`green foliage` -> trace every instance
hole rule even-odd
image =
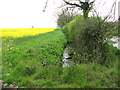
[[[117,79],[118,73],[117,58],[114,60],[113,67],[107,68],[98,64],[93,63],[85,64],[78,64],[78,63],[70,67],[64,68],[61,67],[60,64],[61,63],[64,46],[66,46],[67,42],[64,35],[61,30],[55,30],[55,31],[48,33],[40,35],[29,37],[28,37],[13,39],[13,43],[14,49],[17,48],[20,50],[15,53],[13,51],[10,58],[8,50],[9,51],[6,46],[5,48],[5,43],[3,43],[3,53],[2,57],[3,62],[2,69],[2,79],[3,79],[5,83],[12,84],[16,84],[20,88],[24,87],[25,88],[107,88],[112,88],[117,87],[117,83],[118,83]],[[109,47],[114,49],[112,50],[116,50],[112,47]],[[9,67],[9,63],[11,63],[11,67],[10,65]],[[116,54],[120,53],[118,51]],[[74,54],[76,55],[76,51]]]
[[[116,57],[117,59],[120,54],[120,50],[119,50],[115,47],[111,46],[113,45],[109,45],[106,47],[107,51],[106,56],[107,56],[105,64],[107,67],[112,67]]]
[[[81,27],[79,27],[83,24],[82,23],[78,23],[84,18],[82,17],[84,16],[80,15],[78,16],[73,20],[69,23],[67,24],[63,27],[63,31],[66,36],[66,37],[69,42],[76,41],[76,39],[75,38],[77,37],[75,37],[77,32],[77,29],[81,29]]]
[[[26,77],[26,76],[30,76],[37,72],[36,69],[37,67],[38,69],[39,65],[45,66],[50,65],[55,65],[59,64],[59,66],[62,65],[62,56],[64,49],[65,45],[66,47],[67,42],[64,35],[61,30],[57,30],[44,34],[37,35],[35,36],[31,36],[20,38],[12,39],[14,38],[9,38],[5,41],[1,44],[3,44],[2,57],[2,67],[3,79],[5,79],[8,83],[12,83],[10,82],[15,81],[21,79],[21,78],[21,76]],[[10,40],[13,40],[13,43],[10,44]],[[7,79],[7,74],[11,74],[10,75]],[[20,77],[20,78],[16,78],[19,77]]]
[[[4,44],[8,42],[7,41],[3,43],[3,47],[4,47],[2,52],[3,54],[2,56],[3,60],[3,64],[9,65],[7,66],[9,67],[15,67],[20,61],[21,60],[34,60],[35,58],[35,62],[37,60],[41,62],[42,63],[46,63],[48,62],[52,64],[56,62],[57,59],[58,61],[62,59],[62,54],[64,49],[64,45],[66,44],[65,36],[62,36],[63,33],[57,33],[61,31],[60,30],[56,30],[53,32],[48,33],[45,35],[41,35],[30,37],[26,37],[14,39],[13,43],[10,47],[11,48],[13,48],[9,50],[9,47],[5,47],[7,46]],[[19,48],[19,50],[16,50],[16,48]],[[52,34],[54,33],[55,35]],[[49,37],[51,38],[48,38]]]
[[[94,62],[102,64],[105,64],[106,60],[107,58],[108,60],[109,55],[106,53],[111,52],[107,47],[108,47],[108,43],[106,42],[106,38],[108,38],[108,40],[111,36],[111,28],[109,28],[110,23],[104,21],[99,17],[92,17],[84,19],[83,18],[81,15],[77,17],[72,21],[63,27],[63,31],[67,38],[68,42],[72,42],[71,43],[72,48],[74,48],[74,51],[78,53],[79,54],[80,54],[79,62]],[[78,56],[79,55],[75,56],[78,57]],[[113,57],[114,59],[114,56]]]
[[[57,25],[61,28],[68,23],[74,19],[77,15],[74,15],[76,14],[72,11],[74,10],[68,10],[68,7],[67,9],[63,9],[61,13],[59,15],[58,13]]]
[[[113,65],[116,65],[112,68],[108,69],[106,67],[96,64],[85,64],[75,65],[71,67],[67,68],[62,68],[58,66],[49,65],[44,67],[40,65],[39,66],[36,70],[37,72],[30,76],[22,76],[20,73],[22,72],[16,72],[20,74],[15,74],[15,70],[13,75],[13,72],[10,76],[6,77],[5,81],[8,83],[16,83],[22,87],[29,88],[113,88],[117,87],[117,80],[118,72],[116,64],[117,62]]]

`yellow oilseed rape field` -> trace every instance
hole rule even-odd
[[[15,38],[27,36],[31,36],[45,33],[50,32],[56,29],[57,28],[25,28],[21,29],[1,29],[0,31],[3,33],[0,33],[1,34],[3,35],[0,35],[0,36],[5,37],[10,37]]]

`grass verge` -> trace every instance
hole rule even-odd
[[[66,46],[67,42],[64,35],[61,30],[56,30],[45,34],[41,34],[36,36],[32,36],[14,39],[8,39],[7,40],[3,42],[2,59],[2,71],[3,75],[2,78],[6,83],[11,84],[17,84],[21,89],[22,87],[29,88],[104,88],[117,87],[118,83],[118,67],[117,62],[118,64],[118,59],[116,56],[113,67],[107,68],[98,64],[91,63],[87,64],[76,64],[70,67],[64,68],[61,67],[60,63],[62,59],[62,55],[64,50],[64,46]],[[10,40],[13,40],[13,44],[12,41]]]

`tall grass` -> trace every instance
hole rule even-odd
[[[70,67],[64,68],[61,67],[62,54],[67,43],[67,41],[64,34],[63,34],[61,30],[56,30],[45,34],[41,34],[36,36],[32,36],[14,39],[12,44],[9,43],[9,40],[6,40],[6,42],[3,42],[3,48],[2,53],[3,53],[2,57],[3,62],[2,67],[3,67],[2,72],[3,74],[2,79],[3,79],[5,83],[12,84],[17,84],[19,88],[23,88],[21,87],[28,88],[96,88],[117,87],[117,82],[118,84],[117,77],[118,73],[116,67],[117,69],[117,58],[115,58],[115,63],[114,63],[112,68],[107,68],[98,64],[92,63],[87,64],[81,63],[83,64],[78,64],[78,63]],[[7,45],[8,44],[15,49],[19,47],[19,50],[15,50],[11,49],[11,51]]]

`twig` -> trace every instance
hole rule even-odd
[[[45,12],[47,6],[48,0],[46,2],[45,8],[44,6],[43,12]]]

